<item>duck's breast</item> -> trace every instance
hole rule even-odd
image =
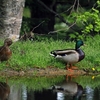
[[[66,55],[62,57],[62,61],[63,59],[65,62],[73,64],[73,63],[77,63],[79,59],[79,54],[76,52],[74,52],[70,54],[64,54]]]
[[[62,85],[62,88],[64,88],[65,93],[73,96],[74,95],[76,94],[78,89],[77,84],[78,83],[73,82],[69,82],[67,83]]]

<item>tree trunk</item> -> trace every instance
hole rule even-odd
[[[0,38],[5,38],[9,37],[15,39],[19,37],[20,30],[22,21],[23,10],[25,2],[25,0],[0,0]]]

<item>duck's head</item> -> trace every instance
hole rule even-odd
[[[7,38],[6,40],[5,38],[4,45],[10,46],[12,44],[12,40],[10,38]]]
[[[81,40],[77,40],[76,43],[75,49],[78,50],[76,49],[80,48],[80,46],[84,45],[83,41]]]

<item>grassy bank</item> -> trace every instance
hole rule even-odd
[[[49,55],[50,51],[57,49],[63,49],[70,48],[74,48],[75,44],[75,42],[68,42],[60,40],[55,40],[57,41],[50,39],[45,39],[47,40],[39,41],[31,41],[33,42],[29,41],[23,42],[19,41],[12,44],[11,47],[10,47],[13,53],[11,58],[8,63],[7,65],[6,62],[4,62],[0,64],[0,68],[1,70],[5,68],[11,68],[15,70],[22,70],[20,69],[26,70],[27,68],[29,69],[35,67],[46,68],[48,66],[53,66],[61,68],[65,68],[65,64],[60,62]],[[77,66],[81,69],[88,69],[88,68],[90,69],[95,68],[96,70],[100,70],[99,65],[100,67],[100,53],[99,49],[100,45],[100,36],[98,35],[93,38],[89,38],[85,41],[83,42],[87,45],[83,47],[80,48],[85,52],[85,59],[80,62],[74,65]],[[3,41],[1,41],[0,44],[1,46],[3,43]]]

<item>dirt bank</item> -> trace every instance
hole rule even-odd
[[[41,68],[32,68],[34,69],[29,69],[25,71],[21,70],[23,71],[16,71],[9,69],[5,69],[7,70],[0,71],[0,75],[3,76],[9,76],[7,77],[16,76],[54,76],[58,75],[56,76],[61,75],[82,75],[86,74],[86,72],[82,70],[72,70],[70,71],[65,69],[53,68],[43,68],[45,69]]]

